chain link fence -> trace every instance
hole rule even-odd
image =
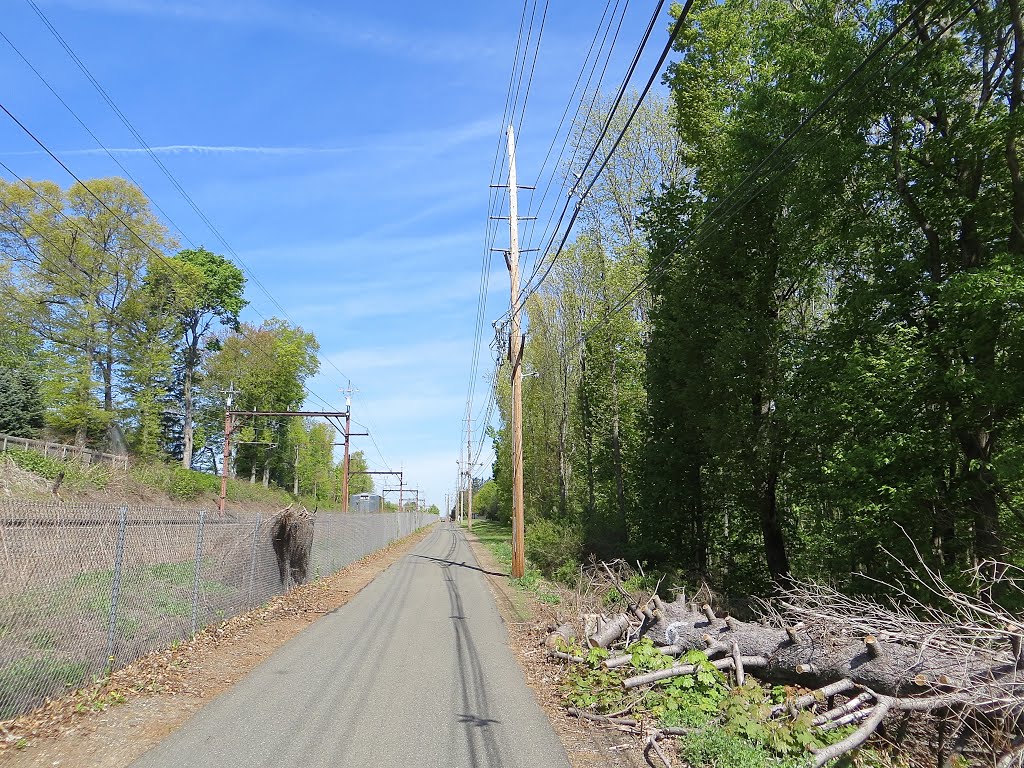
[[[282,567],[274,547],[276,516],[227,514],[222,518],[205,511],[92,504],[54,504],[0,500],[0,721],[16,716],[53,697],[82,686],[92,678],[187,637],[208,624],[245,612],[292,587],[289,570]],[[314,521],[308,578],[324,577],[438,519],[432,515],[409,512],[388,514],[317,514]]]

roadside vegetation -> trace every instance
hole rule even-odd
[[[675,575],[675,583],[708,583],[719,597],[737,606],[793,578],[821,580],[857,594],[890,595],[904,564],[931,569],[969,591],[973,566],[993,560],[1024,566],[1024,174],[1021,159],[1024,62],[1020,10],[1015,3],[910,6],[892,2],[801,4],[731,0],[694,5],[682,26],[664,94],[644,100],[606,169],[581,203],[575,238],[544,263],[546,278],[524,298],[529,337],[523,358],[523,450],[528,552],[547,576],[598,559],[624,558]],[[505,521],[511,513],[510,368],[504,360],[494,376],[500,423],[494,431],[493,487],[481,488],[480,506]],[[579,145],[603,157],[634,106],[628,96],[616,111],[603,93],[574,129]],[[564,171],[569,187],[582,167]]]
[[[0,180],[0,341],[0,433],[131,455],[144,467],[178,464],[183,472],[146,470],[151,479],[179,499],[209,490],[210,481],[189,471],[216,474],[222,453],[228,392],[235,411],[299,411],[305,398],[305,382],[320,369],[315,335],[274,317],[255,325],[239,319],[246,304],[244,274],[229,260],[204,248],[179,250],[141,190],[123,178],[103,178],[63,187],[48,181],[21,183]],[[266,489],[275,486],[324,506],[338,501],[342,471],[333,457],[334,429],[321,422],[295,417],[236,417],[232,473]],[[356,474],[350,489],[356,494],[373,488],[370,476]],[[366,469],[360,452],[355,453],[352,470]]]

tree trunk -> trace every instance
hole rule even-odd
[[[587,499],[586,512],[588,524],[592,525],[596,509],[595,490],[595,474],[593,457],[592,434],[592,415],[589,394],[586,377],[586,352],[585,349],[581,359],[581,379],[580,384],[582,407],[582,424],[583,440],[585,447],[585,459],[587,471]]]
[[[712,655],[724,652],[734,643],[742,657],[760,657],[764,662],[757,676],[766,681],[815,688],[846,679],[885,695],[900,696],[943,691],[953,701],[969,702],[975,697],[993,692],[996,699],[1004,690],[1021,693],[1022,688],[1012,662],[1005,659],[1010,645],[993,653],[980,648],[975,658],[965,658],[937,647],[891,641],[865,633],[857,637],[811,634],[801,630],[785,629],[732,619],[712,619],[681,599],[664,606],[661,619],[650,631],[651,638],[682,650],[699,649]]]
[[[777,501],[777,491],[778,473],[773,468],[762,481],[759,490],[759,515],[764,544],[767,567],[774,583],[778,585],[785,585],[790,577],[790,569]]]
[[[265,457],[263,468],[262,480],[262,484],[264,488],[269,488],[269,476],[270,474],[269,457]]]
[[[559,484],[559,509],[563,520],[568,514],[569,470],[569,464],[566,454],[566,447],[568,439],[569,400],[568,377],[566,369],[563,365],[563,381],[558,438]]]
[[[103,360],[101,364],[104,390],[104,411],[110,413],[114,413],[113,394],[113,354],[109,346],[103,356]]]
[[[613,469],[615,481],[618,517],[621,539],[624,546],[628,541],[628,530],[626,505],[624,487],[621,450],[619,402],[617,380],[617,357],[613,350],[610,370],[612,389],[612,422],[611,426],[612,434]]]
[[[688,543],[691,548],[694,571],[700,579],[707,580],[709,575],[708,564],[708,551],[707,534],[703,502],[701,470],[701,464],[699,460],[695,460],[689,470],[691,474],[691,481],[689,485],[693,490],[691,514],[691,535]]]
[[[193,400],[192,383],[193,373],[187,364],[184,371],[183,390],[183,435],[182,466],[186,469],[190,469],[192,464],[193,450]]]

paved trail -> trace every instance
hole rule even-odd
[[[563,748],[525,683],[522,673],[508,649],[505,630],[483,575],[461,532],[445,522],[344,606],[303,631],[235,687],[215,699],[183,727],[133,764],[137,768],[166,768],[188,766],[303,768],[358,766],[401,766],[405,768],[569,768]]]

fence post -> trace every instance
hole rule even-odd
[[[112,668],[114,653],[114,638],[121,588],[127,519],[127,506],[121,506],[119,512],[114,568],[112,581],[111,602],[108,631],[107,654],[107,666]]]
[[[256,568],[257,546],[258,536],[261,524],[261,515],[257,514],[253,535],[251,554],[250,583],[249,598],[248,604],[251,606],[255,605],[255,586]]]
[[[203,546],[203,541],[205,517],[205,510],[200,510],[199,515],[199,523],[196,544],[193,591],[192,598],[192,635],[196,635],[198,628],[198,611],[201,563]]]

